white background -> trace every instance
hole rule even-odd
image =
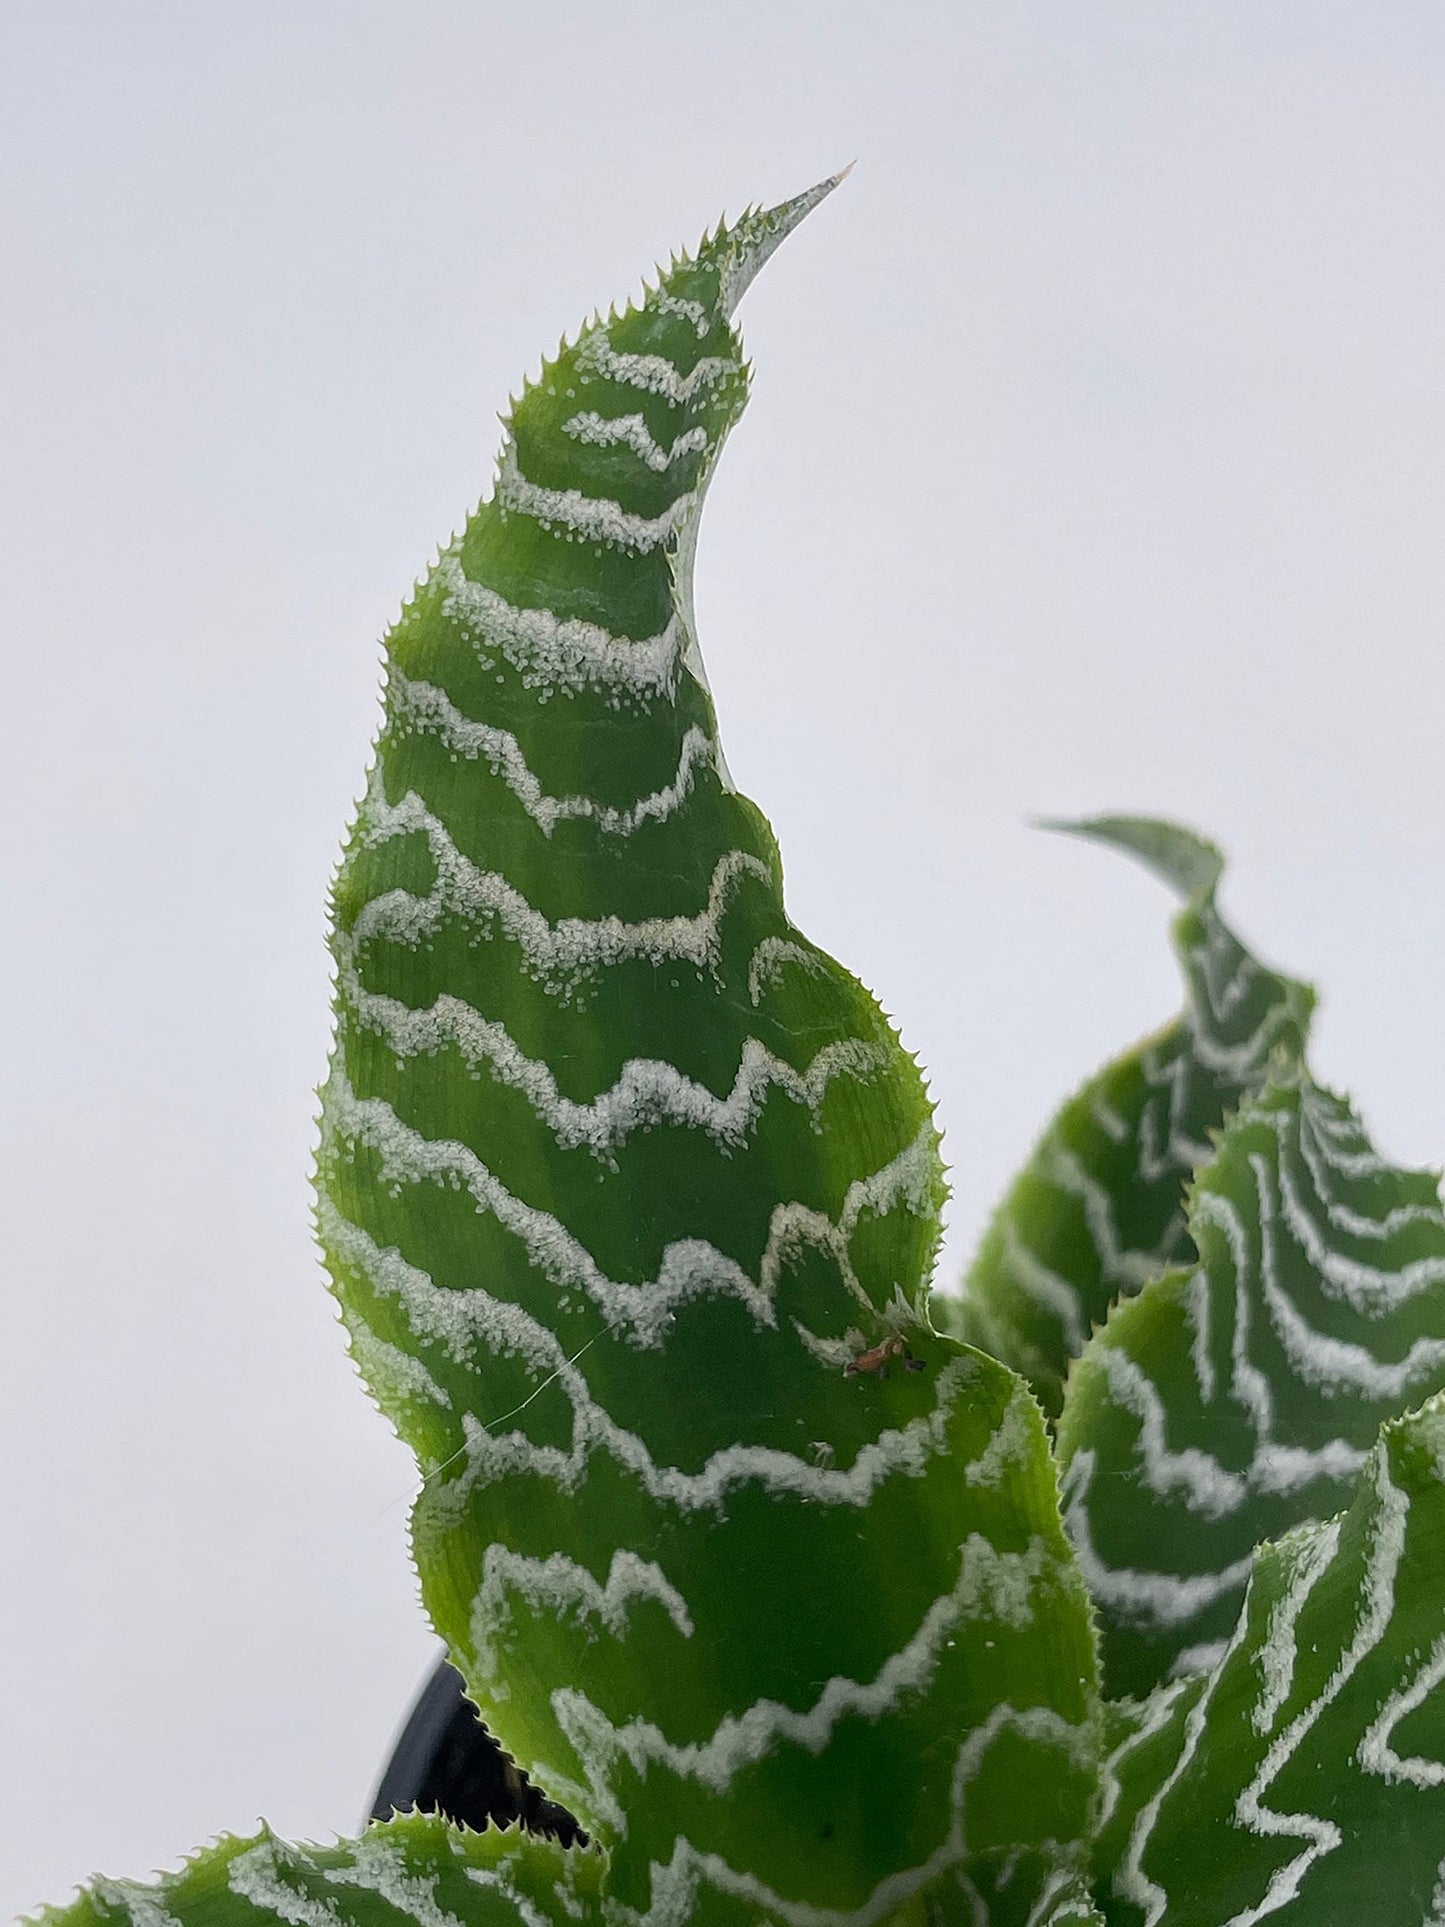
[[[875,987],[933,1073],[956,1181],[948,1275],[1049,1110],[1082,1076],[1174,1005],[1162,892],[1121,860],[1026,829],[1030,815],[1118,808],[1175,813],[1225,841],[1233,915],[1266,955],[1323,983],[1317,1068],[1357,1091],[1385,1149],[1424,1162],[1445,1151],[1440,617],[1445,609],[1445,17],[1435,5],[1204,0],[620,5],[6,2],[0,24],[0,581],[3,598],[3,1349],[0,1364],[0,1913],[60,1898],[91,1869],[137,1876],[262,1813],[292,1836],[351,1829],[431,1648],[402,1549],[411,1464],[354,1384],[309,1243],[307,1165],[328,1029],[322,897],[374,724],[379,639],[409,584],[489,481],[499,408],[544,348],[726,210],[786,196],[856,156],[858,171],[773,262],[744,305],[757,388],[712,492],[699,569],[698,612],[732,768],[779,830],[797,919]]]

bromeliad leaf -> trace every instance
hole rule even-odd
[[[1301,1049],[1314,999],[1309,988],[1262,967],[1221,918],[1215,899],[1223,859],[1213,845],[1177,826],[1145,819],[1110,817],[1054,826],[1128,851],[1187,899],[1173,929],[1187,990],[1184,1010],[1172,1024],[1099,1072],[1061,1109],[994,1218],[959,1299],[944,1301],[946,1327],[1027,1375],[1047,1411],[1058,1413],[1066,1369],[1117,1296],[1135,1292],[1167,1264],[1191,1256],[1182,1208],[1183,1184],[1209,1152],[1209,1137],[1245,1094],[1262,1082],[1271,1051]]]
[[[717,232],[633,308],[583,329],[516,404],[496,488],[420,588],[389,639],[385,727],[335,894],[338,1041],[323,1104],[319,1231],[362,1372],[426,1471],[412,1532],[426,1605],[485,1717],[531,1776],[613,1849],[609,1907],[621,1922],[912,1917],[933,1893],[973,1894],[998,1923],[1033,1917],[1074,1866],[1090,1800],[1094,1660],[1088,1609],[1060,1523],[1039,1411],[1005,1369],[934,1333],[925,1306],[943,1188],[931,1112],[917,1072],[867,991],[789,922],[769,826],[729,782],[696,642],[690,579],[699,503],[746,386],[732,308],[761,262],[832,183],[794,202]]]
[[[1299,1072],[1243,1105],[1193,1189],[1188,1214],[1199,1263],[1161,1277],[1116,1310],[1073,1368],[1059,1430],[1068,1522],[1101,1614],[1109,1691],[1143,1693],[1170,1669],[1207,1663],[1234,1623],[1256,1543],[1345,1506],[1380,1423],[1445,1385],[1445,1226],[1434,1176],[1392,1168],[1374,1152],[1350,1107]]]
[[[1034,1918],[1037,1927],[1107,1927],[1106,1918],[1093,1904],[1089,1880],[1085,1872],[1079,1871],[1060,1878],[1057,1888],[1045,1896],[1042,1911],[1036,1911]],[[928,1927],[945,1927],[948,1915],[940,1911]],[[986,1918],[975,1911],[972,1919]]]
[[[70,1906],[43,1910],[36,1927],[462,1927],[581,1927],[602,1919],[598,1900],[606,1861],[597,1851],[565,1850],[553,1841],[512,1831],[461,1832],[432,1815],[409,1814],[370,1828],[361,1839],[327,1847],[287,1845],[266,1829],[250,1839],[227,1838],[197,1855],[180,1871],[148,1883],[97,1879]]]
[[[1110,1927],[1246,1927],[1265,1919],[1279,1927],[1333,1927],[1352,1919],[1377,1927],[1416,1927],[1445,1915],[1445,1594],[1445,1404],[1437,1397],[1422,1412],[1386,1425],[1361,1477],[1356,1498],[1343,1517],[1299,1529],[1254,1558],[1245,1604],[1223,1658],[1211,1672],[1176,1682],[1127,1712],[1106,1772],[1106,1810],[1096,1851]]]

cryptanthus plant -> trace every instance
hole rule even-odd
[[[753,274],[834,183],[715,231],[633,304],[585,327],[513,404],[494,489],[417,588],[388,638],[383,730],[333,894],[337,1040],[322,1100],[316,1227],[359,1370],[422,1473],[410,1531],[425,1606],[474,1703],[521,1769],[581,1825],[577,1841],[406,1813],[326,1848],[229,1837],[150,1886],[98,1879],[50,1927],[873,1927],[1033,1927],[1445,1921],[1445,1313],[1445,1224],[1434,1178],[1391,1168],[1305,1060],[1312,993],[1254,959],[1218,910],[1219,853],[1184,829],[1123,817],[1067,826],[1140,857],[1178,892],[1184,1010],[1066,1103],[998,1212],[960,1296],[929,1301],[944,1181],[922,1076],[869,992],[789,921],[768,822],[729,780],[696,637],[690,577],[702,497],[749,380],[732,315]]]

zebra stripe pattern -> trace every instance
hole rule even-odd
[[[333,898],[338,1040],[323,1098],[317,1227],[360,1369],[424,1472],[411,1530],[426,1606],[484,1716],[522,1766],[610,1852],[606,1916],[621,1927],[729,1919],[866,1925],[939,1893],[997,1923],[1069,1919],[1093,1771],[1093,1636],[1036,1407],[1007,1371],[934,1332],[926,1307],[943,1191],[935,1127],[919,1073],[869,993],[789,922],[769,825],[729,780],[698,648],[690,584],[699,505],[748,381],[731,309],[761,262],[832,184],[715,233],[636,304],[585,327],[514,404],[494,491],[441,556],[388,637],[385,722]],[[1011,1804],[988,1791],[996,1775],[1025,1772],[1032,1799]]]
[[[1353,1502],[1339,1519],[1303,1527],[1255,1554],[1243,1607],[1216,1667],[1117,1709],[1097,1852],[1110,1922],[1122,1927],[1302,1927],[1357,1918],[1375,1927],[1426,1927],[1445,1918],[1445,1604],[1439,1580],[1445,1553],[1445,1403],[1439,1396],[1418,1413],[1385,1426],[1362,1471]]]
[[[1118,848],[1137,858],[1186,899],[1173,931],[1185,981],[1186,1003],[1179,1018],[1101,1071],[1063,1106],[1000,1207],[967,1276],[962,1300],[946,1300],[940,1316],[947,1328],[1025,1374],[1048,1413],[1058,1415],[1068,1368],[1116,1298],[1133,1294],[1167,1265],[1192,1256],[1182,1203],[1185,1182],[1210,1153],[1210,1139],[1244,1095],[1259,1087],[1274,1053],[1302,1050],[1314,998],[1309,989],[1262,966],[1240,942],[1218,911],[1215,896],[1223,861],[1214,846],[1180,827],[1148,819],[1111,817],[1051,826]]]
[[[599,1854],[565,1850],[551,1841],[516,1829],[459,1832],[432,1815],[408,1814],[371,1828],[362,1839],[329,1847],[297,1847],[281,1841],[268,1828],[249,1838],[227,1837],[195,1856],[183,1869],[151,1883],[97,1879],[72,1906],[44,1914],[45,1927],[183,1927],[183,1923],[204,1922],[206,1927],[577,1927],[580,1922],[597,1920],[604,1864]]]
[[[1234,1625],[1256,1543],[1338,1511],[1349,1499],[1381,1424],[1445,1386],[1445,1220],[1434,1175],[1394,1169],[1375,1152],[1351,1108],[1300,1072],[1243,1105],[1192,1189],[1188,1215],[1199,1263],[1167,1274],[1119,1309],[1085,1350],[1070,1380],[1059,1432],[1067,1522],[1103,1623],[1106,1679],[1111,1692],[1144,1692],[1171,1669],[1189,1671],[1211,1662]]]

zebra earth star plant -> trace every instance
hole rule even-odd
[[[1216,909],[1219,853],[1183,829],[1122,817],[1072,827],[1139,856],[1180,891],[1184,1013],[1066,1103],[1001,1208],[959,1299],[928,1298],[945,1183],[924,1082],[871,995],[789,921],[768,822],[729,780],[696,637],[690,578],[701,501],[749,380],[731,317],[756,270],[835,182],[716,231],[632,305],[586,326],[513,405],[494,490],[420,584],[388,638],[384,725],[333,896],[337,1039],[322,1102],[316,1226],[359,1370],[422,1472],[410,1533],[426,1609],[480,1712],[522,1769],[586,1828],[586,1845],[408,1813],[328,1848],[228,1838],[152,1885],[98,1879],[48,1927],[873,1927],[1038,1927],[1445,1922],[1445,1402],[1445,1226],[1434,1178],[1392,1169],[1304,1064],[1311,992],[1255,962]]]

